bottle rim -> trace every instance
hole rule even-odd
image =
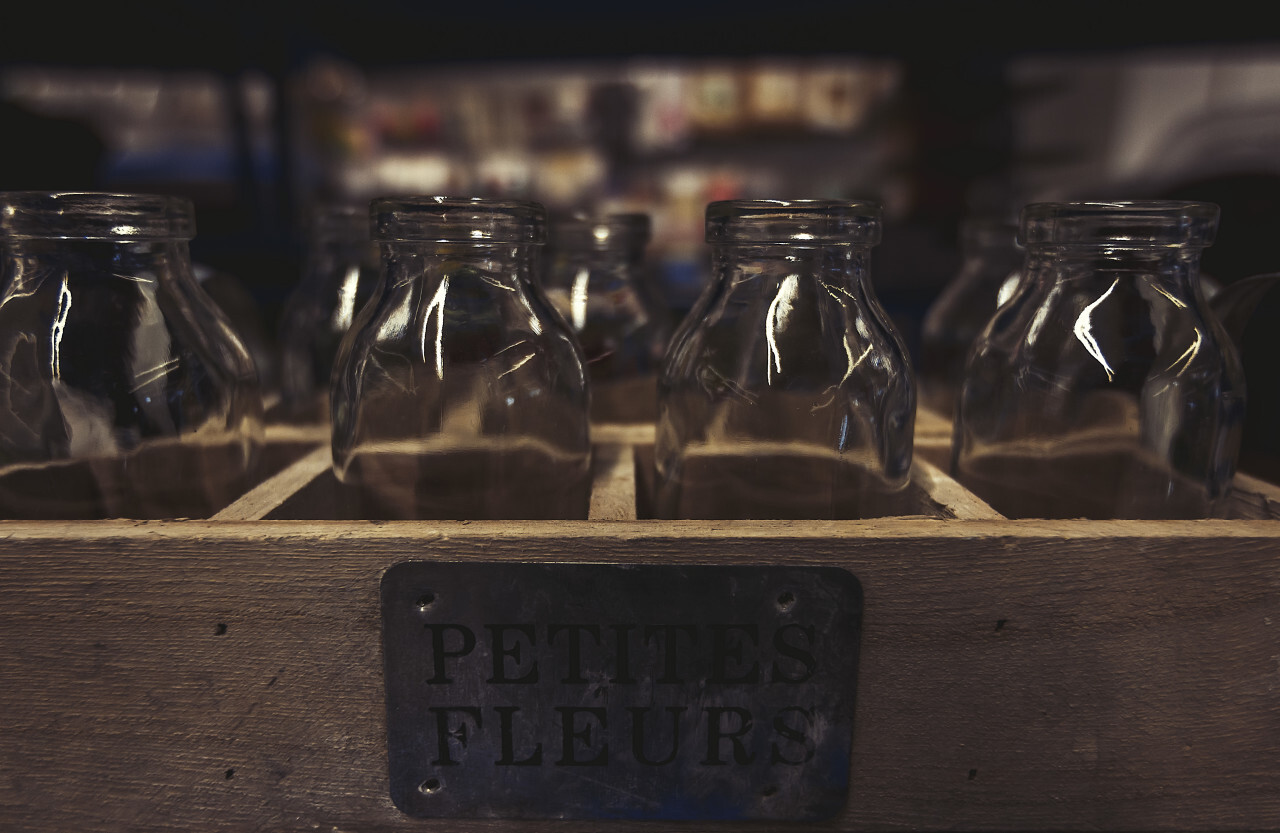
[[[874,246],[881,241],[881,204],[868,200],[799,199],[795,200],[726,200],[709,203],[706,210],[706,242],[713,245],[787,244],[803,246],[826,245],[851,245]]]
[[[587,250],[633,249],[644,247],[651,240],[652,224],[650,216],[643,212],[621,212],[598,216],[576,213],[554,219],[550,224],[550,239],[557,245]]]
[[[161,239],[191,240],[195,235],[194,206],[189,198],[169,195],[93,192],[55,192],[11,191],[0,193],[0,239],[156,240]]]
[[[1214,203],[1170,200],[1130,200],[1126,201],[1089,201],[1032,203],[1023,208],[1017,242],[1024,247],[1047,246],[1068,246],[1122,248],[1201,248],[1213,245],[1221,209]]]
[[[546,242],[546,211],[542,204],[534,201],[436,196],[376,198],[370,204],[372,239],[385,242],[395,241],[484,244],[504,243],[540,245]]]

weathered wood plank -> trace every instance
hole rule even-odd
[[[920,489],[941,506],[954,518],[962,520],[994,520],[1003,519],[1003,515],[991,508],[988,504],[966,489],[942,470],[925,459],[917,456],[912,465],[912,480]]]
[[[1233,481],[1232,505],[1233,517],[1249,519],[1280,519],[1280,487],[1239,471]]]
[[[212,519],[218,521],[241,521],[260,520],[279,507],[290,497],[330,469],[332,462],[330,447],[326,444],[315,448],[304,456],[254,488],[215,514]]]
[[[593,448],[592,487],[589,515],[590,520],[635,520],[637,516],[635,459],[630,445],[612,443],[606,444],[596,443]]]
[[[402,817],[387,798],[377,582],[390,564],[414,558],[618,562],[823,564],[844,566],[860,577],[867,595],[850,805],[834,823],[768,829],[1061,829],[1172,830],[1280,829],[1280,532],[1274,522],[1043,522],[889,520],[861,522],[299,523],[0,523],[0,827],[24,830],[230,830],[653,831],[653,824],[426,822]],[[727,825],[664,822],[663,831],[722,831]]]

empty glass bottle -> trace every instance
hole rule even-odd
[[[975,346],[967,365],[953,441],[952,474],[999,511],[1011,517],[1192,518],[1214,515],[1222,509],[1233,475],[1244,415],[1244,379],[1234,345],[1204,302],[1198,272],[1201,251],[1212,242],[1218,222],[1218,206],[1204,203],[1138,201],[1134,202],[1033,204],[1024,208],[1020,235],[1027,252],[1026,275],[1013,299],[1001,308]]]
[[[1024,253],[1016,246],[1017,222],[1013,219],[975,215],[962,224],[960,238],[962,262],[959,270],[928,309],[923,322],[919,371],[920,405],[948,418],[952,417],[968,351],[1000,305],[1011,297],[1020,278]]]
[[[281,393],[286,415],[296,419],[327,420],[329,411],[329,386],[339,345],[358,312],[371,295],[378,276],[377,250],[370,237],[368,205],[324,204],[314,209],[307,232],[307,242],[300,280],[287,300],[280,322]]]
[[[590,496],[589,393],[582,358],[575,340],[536,283],[537,250],[545,241],[545,211],[535,202],[437,198],[376,199],[372,204],[373,234],[381,249],[382,272],[377,288],[342,342],[333,377],[333,457],[336,476],[358,495],[364,517],[459,519],[586,518]]]
[[[278,397],[278,375],[279,362],[277,345],[271,336],[258,301],[242,279],[222,269],[196,262],[191,267],[197,283],[224,314],[239,339],[244,345],[253,361],[265,405]]]
[[[187,246],[195,230],[191,202],[165,196],[17,192],[0,194],[0,240],[3,263],[0,304],[0,516],[33,518],[206,517],[233,500],[249,485],[260,446],[262,404],[252,361],[222,312],[195,283]]]
[[[650,219],[645,213],[612,214],[598,220],[581,214],[562,218],[552,224],[550,265],[543,278],[547,296],[572,327],[584,353],[592,388],[592,420],[599,422],[652,422],[656,416],[656,377],[667,335],[666,314],[644,283],[644,250],[650,236]]]
[[[713,280],[673,338],[661,373],[655,457],[657,482],[656,513],[663,518],[854,518],[906,513],[915,405],[914,379],[905,350],[874,295],[869,274],[870,248],[880,241],[880,206],[864,201],[760,201],[717,201],[707,207],[706,233],[713,250]]]

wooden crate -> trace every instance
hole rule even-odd
[[[914,478],[938,515],[848,522],[665,522],[637,519],[636,470],[652,432],[606,427],[598,432],[592,519],[581,522],[373,522],[299,519],[323,514],[329,455],[320,435],[277,429],[272,438],[295,462],[210,519],[186,521],[0,522],[0,830],[652,831],[803,830],[1280,830],[1280,525],[1274,521],[1280,489],[1241,476],[1236,520],[1180,522],[1008,521],[940,471],[950,436],[944,421],[920,415]],[[841,816],[822,823],[423,821],[403,815],[388,798],[378,581],[393,563],[418,560],[833,565],[858,575],[866,594],[849,801]]]

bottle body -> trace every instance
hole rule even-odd
[[[592,391],[592,420],[598,422],[652,422],[656,416],[657,370],[667,338],[666,316],[644,284],[644,248],[649,238],[649,217],[643,214],[619,214],[597,219],[581,216],[566,218],[553,225],[553,253],[543,281],[547,296],[574,331],[586,360]]]
[[[194,281],[187,246],[191,230],[191,207],[185,200],[137,195],[57,194],[8,194],[0,197],[7,210],[3,223],[3,293],[0,297],[0,398],[0,511],[4,516],[36,518],[164,517],[208,517],[249,487],[262,440],[262,404],[252,361],[223,314]]]
[[[571,335],[535,285],[536,250],[544,233],[542,209],[534,203],[439,199],[375,201],[373,208],[381,250],[382,272],[379,285],[343,341],[333,376],[333,454],[335,475],[358,496],[363,517],[391,519],[586,518],[590,495],[589,390],[580,353]]]
[[[656,513],[663,518],[858,518],[904,513],[911,457],[915,402],[913,379],[906,353],[871,290],[868,271],[869,251],[879,235],[878,207],[865,203],[735,201],[708,206],[708,239],[713,245],[713,281],[672,339],[661,376],[655,458],[657,480]]]
[[[1244,379],[1234,346],[1204,303],[1198,273],[1200,250],[1211,242],[1217,221],[1217,207],[1204,204],[1125,203],[1117,204],[1037,204],[1024,210],[1023,231],[1028,250],[1026,280],[977,342],[967,364],[953,443],[952,474],[996,509],[1010,517],[1163,518],[1211,517],[1222,512],[1234,470],[1244,412]]]

